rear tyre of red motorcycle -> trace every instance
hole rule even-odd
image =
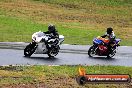
[[[116,50],[114,49],[113,48],[111,53],[107,55],[107,58],[113,58],[111,57],[115,56]]]

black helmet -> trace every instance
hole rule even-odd
[[[52,32],[56,31],[55,26],[52,24],[51,23],[48,27],[48,31],[51,32]]]
[[[107,27],[107,34],[111,34],[113,30],[110,26],[108,29]]]

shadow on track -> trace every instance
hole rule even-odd
[[[115,58],[111,58],[103,57],[90,57],[88,58],[94,59],[105,60],[109,60],[110,61],[115,60]]]
[[[55,61],[59,58],[51,57],[28,57],[23,56],[24,58],[31,59],[38,60],[51,61]]]

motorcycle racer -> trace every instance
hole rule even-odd
[[[109,43],[107,45],[109,51],[109,55],[112,51],[111,48],[112,46],[110,45],[115,43],[114,42],[116,37],[114,33],[113,28],[109,27],[109,29],[108,27],[106,33],[102,36],[101,37],[103,38],[108,37],[109,41]]]
[[[56,31],[55,25],[51,24],[49,24],[48,29],[48,31],[42,33],[49,34],[50,36],[51,37],[47,40],[44,40],[45,44],[46,42],[46,47],[47,47],[49,51],[50,49],[50,47],[48,45],[48,40],[50,39],[54,39],[55,38],[59,39],[59,35],[57,29]]]

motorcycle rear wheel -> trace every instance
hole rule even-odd
[[[106,57],[108,58],[112,58],[114,55],[115,57],[116,49],[112,49],[112,52]]]
[[[59,46],[55,48],[51,48],[53,49],[49,50],[48,55],[50,57],[54,57],[58,54],[59,50]]]

